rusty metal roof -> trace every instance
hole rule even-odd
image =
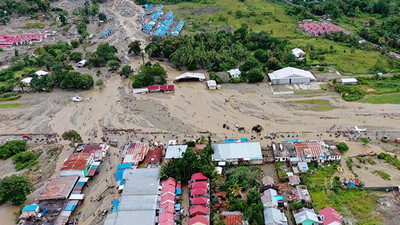
[[[47,184],[45,188],[40,195],[38,199],[39,201],[46,200],[63,199],[67,199],[70,194],[72,191],[79,178],[79,176],[68,176],[66,177],[61,177],[50,179]]]

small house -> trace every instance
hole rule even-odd
[[[94,162],[94,159],[92,154],[86,153],[77,153],[70,155],[65,161],[60,171],[60,175],[61,177],[66,176],[77,176],[75,175],[82,177],[88,176],[91,167]]]
[[[357,79],[355,78],[341,78],[341,83],[344,85],[356,85],[357,83]]]
[[[243,213],[239,211],[223,211],[222,213],[223,217],[222,221],[227,225],[240,225],[244,224],[243,217]]]
[[[28,86],[29,86],[33,78],[31,77],[27,77],[23,79],[22,78],[21,82],[23,85]]]
[[[298,168],[301,173],[305,173],[309,170],[308,166],[306,162],[298,162]]]
[[[299,60],[303,60],[306,56],[306,54],[302,49],[298,48],[294,48],[293,50],[292,48],[292,52],[295,57]]]
[[[198,205],[191,207],[189,211],[191,217],[192,216],[202,215],[204,216],[208,215],[210,212],[210,208],[207,207],[202,205]]]
[[[198,215],[199,216],[195,216],[189,219],[189,225],[209,225],[209,221],[207,217],[202,216]]]
[[[207,84],[208,89],[213,90],[217,89],[217,84],[215,80],[209,80],[208,79]]]
[[[292,190],[292,194],[291,199],[297,202],[304,200],[308,203],[310,203],[312,199],[311,198],[307,188],[305,185],[298,185],[297,187]]]
[[[31,216],[32,216],[36,217],[39,211],[39,205],[35,204],[31,205],[28,205],[24,206],[24,207],[21,212],[21,217],[26,218],[27,218]]]
[[[274,179],[272,177],[268,176],[264,176],[261,181],[263,186],[266,187],[272,187],[274,184]]]
[[[293,186],[299,185],[301,181],[299,176],[295,175],[290,175],[292,176],[288,176],[289,182],[290,185]]]
[[[165,161],[170,161],[175,158],[182,158],[184,153],[186,152],[187,146],[188,145],[168,145],[166,149]]]
[[[261,146],[259,142],[235,142],[231,143],[216,143],[211,145],[214,150],[214,154],[212,156],[212,160],[218,162],[230,162],[234,164],[238,164],[240,162],[249,162],[252,164],[262,164],[263,160],[262,152],[261,150]]]
[[[86,60],[82,60],[80,61],[75,65],[78,67],[84,67],[85,66],[87,61]]]
[[[285,162],[290,161],[290,162],[295,164],[296,163],[300,160],[298,156],[294,145],[292,142],[288,142],[276,143],[273,142],[272,144],[273,154],[274,152],[275,161]]]
[[[155,165],[159,165],[161,161],[162,157],[162,155],[164,147],[162,146],[159,148],[157,148],[149,150],[146,156],[145,160],[146,166],[150,165],[151,164]]]
[[[284,213],[279,210],[280,209],[272,208],[266,208],[265,207],[264,212],[265,225],[288,225],[288,221],[287,218]]]
[[[236,78],[241,76],[241,71],[238,69],[232,69],[228,71],[227,72],[231,78]]]
[[[323,221],[323,225],[341,225],[342,223],[342,218],[340,214],[334,209],[330,207],[327,207],[319,211],[319,214]]]
[[[296,224],[309,225],[316,225],[320,224],[320,221],[317,215],[314,211],[313,209],[303,208],[296,213],[294,213],[294,217],[296,222]]]
[[[278,195],[275,189],[270,188],[263,192],[261,196],[261,201],[263,205],[265,208],[276,207],[278,206],[278,200],[274,197]]]

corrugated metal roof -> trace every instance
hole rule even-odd
[[[166,154],[165,158],[168,159],[177,158],[181,158],[186,150],[187,149],[187,145],[169,145],[166,150]]]
[[[119,207],[119,211],[135,211],[152,210],[156,210],[157,206],[157,195],[136,195],[132,196],[123,196],[120,203]],[[124,188],[125,192],[126,188]]]
[[[128,169],[124,171],[123,177],[126,181],[125,187],[122,196],[129,195],[142,195],[157,194],[159,183],[159,176],[160,168],[147,168],[145,169]]]
[[[65,199],[69,196],[78,180],[79,176],[67,176],[69,177],[64,177],[54,178],[50,180],[43,191],[40,195],[38,199],[39,201],[43,200],[60,199]]]
[[[243,143],[224,143],[212,144],[215,153],[212,155],[212,159],[215,161],[236,160],[239,159],[262,160],[262,156],[261,147],[259,142],[245,142]]]
[[[281,69],[268,74],[271,80],[274,79],[283,79],[299,77],[304,77],[309,78],[312,80],[316,80],[316,79],[311,72],[295,68],[291,67],[287,67],[282,69]]]
[[[120,211],[118,212],[116,220],[115,225],[133,225],[131,224],[140,225],[150,225],[155,224],[155,216],[156,211],[154,210],[147,210],[145,211]],[[114,215],[116,214],[112,214],[110,215]]]
[[[87,167],[88,160],[90,159],[90,154],[88,153],[77,153],[70,155],[66,161],[64,163],[61,169],[62,170],[81,170]]]

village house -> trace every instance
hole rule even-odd
[[[272,188],[265,190],[261,195],[261,201],[264,207],[267,208],[274,207],[278,207],[278,201],[275,197],[278,195],[276,191],[276,190],[273,189]]]
[[[292,52],[295,57],[299,60],[303,60],[306,56],[306,54],[302,49],[298,48],[294,48],[293,50],[292,48]]]
[[[94,162],[93,155],[88,153],[77,153],[70,155],[65,161],[60,171],[60,176],[76,176],[85,177],[89,175],[89,172]]]
[[[340,214],[334,209],[330,207],[327,207],[319,211],[319,214],[321,218],[323,221],[323,225],[341,225],[343,224],[342,221],[343,220]]]
[[[127,145],[125,147],[122,153],[123,161],[123,163],[132,163],[132,165],[135,169],[139,163],[144,160],[144,159],[150,148],[148,144],[140,142],[135,142]]]
[[[262,186],[265,188],[272,187],[274,184],[274,179],[272,177],[268,176],[264,176],[261,180]]]
[[[298,162],[297,168],[298,166],[298,168],[301,173],[305,173],[309,170],[308,166],[306,162]]]
[[[295,148],[297,153],[300,160],[308,163],[314,161],[323,162],[325,161],[325,157],[322,150],[321,144],[317,142],[304,142],[302,143],[294,143]]]
[[[290,175],[292,176],[288,176],[289,181],[289,185],[294,186],[299,185],[301,182],[300,177],[296,175]]]
[[[310,203],[312,199],[311,198],[307,188],[305,185],[297,185],[292,191],[292,195],[289,197],[294,201],[299,202],[303,200],[304,200],[308,203]]]
[[[272,208],[265,208],[264,211],[264,215],[265,225],[288,225],[288,221],[287,218],[284,213],[279,210],[280,209]]]
[[[262,152],[261,150],[261,146],[259,142],[236,142],[232,143],[216,143],[211,145],[214,150],[214,154],[212,156],[213,161],[220,162],[229,162],[234,164],[238,164],[240,162],[244,162],[246,161],[252,164],[262,164],[263,160]]]
[[[101,143],[97,143],[95,144],[88,144],[78,145],[76,152],[79,152],[92,154],[95,161],[102,161],[105,157],[109,148],[110,147],[106,144]]]
[[[296,222],[296,224],[307,225],[319,225],[320,223],[320,221],[317,214],[315,213],[313,209],[303,208],[298,211],[299,212],[294,213],[294,217]]]
[[[165,147],[162,146],[149,150],[146,156],[145,161],[146,166],[152,165],[157,166],[159,166],[161,162],[162,158],[162,156],[164,148]]]
[[[236,78],[241,76],[241,71],[238,69],[232,69],[226,72],[229,74],[230,78]]]
[[[187,146],[188,145],[168,145],[166,149],[165,161],[168,162],[175,158],[175,159],[180,158],[182,158],[184,153],[186,152]]]
[[[276,143],[272,142],[272,147],[275,159],[275,161],[285,162],[289,161],[292,163],[297,163],[299,160],[294,144],[292,142],[288,142]]]
[[[243,221],[243,213],[239,211],[223,211],[222,214],[223,218],[220,220],[222,221],[226,224],[224,225],[240,225],[245,224],[245,221]]]
[[[200,173],[196,173],[192,175],[188,185],[190,194],[190,207],[189,214],[191,217],[189,220],[189,224],[197,225],[204,224],[209,224],[209,220],[210,208],[208,207],[209,199],[209,179],[204,174]]]

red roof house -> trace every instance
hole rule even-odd
[[[342,223],[342,218],[338,212],[334,209],[330,207],[327,207],[319,211],[319,214],[323,216],[324,216],[323,225],[341,225]]]
[[[207,218],[203,216],[196,216],[189,219],[189,225],[209,225],[209,222]]]
[[[157,148],[149,150],[146,156],[145,161],[146,165],[151,164],[159,164],[161,162],[162,156],[163,147],[159,148]]]
[[[191,201],[191,205],[208,205],[208,198],[206,197],[194,197],[196,198],[192,198]]]
[[[191,195],[194,196],[200,196],[208,194],[207,188],[195,188],[197,189],[192,189],[191,191]]]
[[[148,89],[150,92],[156,92],[160,91],[160,86],[159,85],[155,85],[153,86],[149,86]]]
[[[193,174],[191,178],[191,182],[202,181],[208,181],[208,178],[202,173],[197,173]]]
[[[90,168],[92,165],[94,161],[93,159],[93,155],[92,155],[88,153],[77,153],[70,155],[65,161],[60,171],[60,176],[68,176],[77,175],[83,177],[88,175]]]
[[[208,188],[208,183],[204,181],[200,181],[198,182],[190,183],[189,186],[189,188],[195,189],[198,188]]]
[[[190,216],[203,215],[208,215],[210,211],[211,210],[207,207],[202,205],[197,205],[191,208],[190,209]]]

